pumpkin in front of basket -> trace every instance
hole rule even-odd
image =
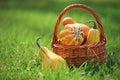
[[[39,37],[36,41],[36,43],[39,48],[39,54],[41,58],[42,62],[42,68],[45,69],[56,69],[60,70],[64,68],[67,68],[67,64],[65,59],[58,55],[53,52],[46,47],[42,47],[38,42],[40,38]]]
[[[68,24],[64,26],[60,32],[60,40],[61,44],[66,45],[81,45],[84,41],[84,34],[82,30],[81,31],[80,27],[75,24]]]

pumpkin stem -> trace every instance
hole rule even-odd
[[[38,39],[37,37],[36,43],[37,45],[42,51],[45,55],[45,57],[46,55],[48,59],[49,57],[46,52],[42,49],[41,45],[38,43],[39,39],[41,39],[41,37],[39,37]]]
[[[38,39],[37,37],[36,43],[39,48],[41,48],[40,44],[38,42],[41,37],[39,37]]]
[[[93,29],[97,29],[96,22],[92,20],[88,22],[91,23],[91,21],[94,25],[93,24]]]

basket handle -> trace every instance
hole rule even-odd
[[[65,14],[73,8],[81,8],[86,10],[90,12],[94,17],[97,23],[100,30],[100,41],[105,41],[106,43],[106,39],[104,33],[103,28],[100,21],[98,16],[97,15],[94,11],[92,11],[94,10],[89,7],[85,5],[81,4],[72,4],[68,6],[60,13],[60,15],[58,17],[57,21],[55,25],[53,36],[52,43],[52,48],[54,43],[55,44],[59,43],[58,38],[57,34],[58,36],[58,27],[60,23],[61,20]]]

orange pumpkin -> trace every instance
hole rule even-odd
[[[68,24],[72,24],[76,23],[75,20],[74,20],[70,17],[65,17],[63,20],[63,24],[64,26]]]
[[[90,29],[90,27],[84,24],[74,23],[77,25],[78,25],[83,32],[84,34],[84,38],[86,39],[89,31]]]
[[[84,40],[84,36],[83,32],[78,25],[74,24],[67,24],[69,25],[65,25],[60,32],[60,40],[61,44],[66,45],[81,45],[82,44]]]

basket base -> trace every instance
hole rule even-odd
[[[79,67],[83,64],[87,63],[90,64],[102,64],[106,62],[106,57],[102,58],[104,59],[98,59],[94,58],[90,59],[81,58],[81,61],[77,62],[72,62],[71,59],[67,58],[64,59],[66,60],[69,67]]]
[[[105,43],[104,41],[97,44],[95,44],[88,46],[66,46],[59,44],[54,44],[53,47],[53,52],[59,55],[65,59],[67,61],[68,65],[78,67],[84,63],[86,62],[94,64],[97,63],[104,63],[106,60],[106,50]]]

